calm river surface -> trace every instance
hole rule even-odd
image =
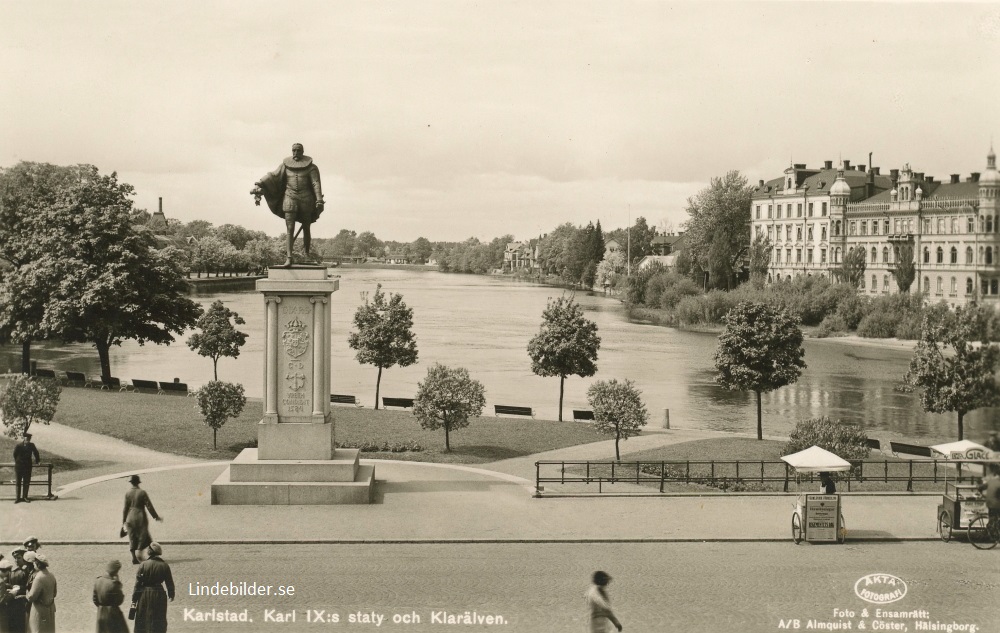
[[[557,419],[559,379],[534,376],[525,347],[536,331],[548,299],[563,294],[561,289],[497,278],[426,271],[339,268],[340,290],[333,295],[333,393],[355,394],[366,407],[373,406],[377,369],[357,363],[347,343],[355,310],[379,282],[385,292],[400,292],[413,311],[419,363],[407,368],[391,368],[383,372],[381,395],[411,398],[432,362],[464,367],[485,386],[489,412],[494,404],[533,406],[539,419]],[[620,303],[600,295],[575,294],[589,318],[597,323],[602,340],[596,377],[566,380],[564,419],[572,418],[572,408],[587,408],[586,389],[595,379],[632,379],[641,390],[653,424],[661,425],[664,409],[669,409],[672,426],[748,432],[756,430],[753,394],[726,391],[714,385],[713,356],[717,336],[629,322]],[[956,438],[956,416],[923,413],[916,395],[893,392],[908,367],[910,351],[838,343],[827,340],[808,340],[805,346],[807,367],[798,383],[763,396],[764,433],[786,435],[800,419],[824,415],[865,423],[871,437],[948,440]],[[171,380],[176,376],[193,387],[212,379],[212,360],[196,355],[180,340],[169,346],[125,344],[112,350],[112,374],[123,379]],[[246,319],[243,329],[250,336],[238,359],[219,360],[219,379],[243,383],[250,397],[262,395],[263,301],[259,293],[248,291],[196,296],[203,305],[219,299]],[[93,346],[44,344],[32,347],[40,366],[100,375],[97,353]],[[974,412],[966,418],[966,437],[981,441],[989,428],[1000,427],[1000,416],[996,410]],[[0,367],[19,367],[19,348],[0,347]]]

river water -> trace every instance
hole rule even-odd
[[[412,397],[432,362],[464,367],[485,386],[489,413],[493,404],[532,406],[541,420],[557,418],[559,379],[534,376],[526,350],[527,342],[537,332],[548,298],[562,295],[564,290],[502,278],[397,269],[333,268],[342,277],[332,305],[333,393],[356,395],[365,406],[373,406],[377,368],[358,364],[347,343],[354,311],[380,282],[385,292],[399,292],[414,312],[414,327],[419,353],[418,363],[408,368],[389,368],[383,372],[381,396]],[[585,390],[595,379],[632,379],[642,392],[653,425],[661,425],[666,408],[673,426],[728,431],[756,432],[754,395],[721,389],[714,383],[713,358],[717,336],[629,322],[621,303],[598,294],[575,293],[588,318],[596,322],[602,339],[596,376],[589,378],[569,377],[566,382],[564,419],[572,418],[572,409],[588,408]],[[910,351],[848,344],[829,340],[806,340],[806,369],[797,383],[763,396],[764,434],[787,435],[798,420],[824,415],[865,424],[871,437],[946,441],[957,437],[955,414],[924,414],[915,395],[896,393],[893,389],[907,369]],[[212,360],[197,355],[180,340],[169,346],[126,344],[111,351],[112,374],[123,379],[171,380],[176,376],[193,387],[212,379]],[[263,387],[263,299],[257,292],[251,291],[200,295],[195,298],[205,306],[218,298],[245,318],[249,338],[238,359],[219,360],[219,379],[242,383],[249,397],[260,397]],[[32,347],[40,366],[100,375],[98,356],[93,346],[45,344]],[[1000,428],[1000,412],[984,409],[966,416],[966,437],[982,441],[990,428]],[[19,367],[19,348],[0,347],[0,368]]]

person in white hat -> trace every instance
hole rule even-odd
[[[26,598],[31,605],[28,618],[28,632],[33,633],[55,633],[55,600],[57,592],[57,585],[55,577],[49,570],[49,562],[45,554],[38,552],[30,552],[26,554],[26,559],[31,557],[36,570]]]

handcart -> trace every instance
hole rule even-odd
[[[808,542],[834,542],[843,543],[846,538],[846,528],[841,510],[841,498],[838,493],[832,494],[800,494],[797,499],[792,516],[792,536],[794,543],[799,544],[804,540]],[[851,467],[850,463],[836,455],[817,446],[813,446],[808,449],[780,458],[801,474],[812,473],[848,471]]]
[[[941,539],[946,542],[950,541],[959,531],[964,532],[967,539],[974,544],[973,532],[985,531],[986,522],[980,518],[988,515],[985,501],[977,489],[989,466],[1000,466],[997,454],[986,447],[967,440],[959,441],[930,447],[933,453],[957,470],[954,482],[946,479],[943,497],[936,510],[937,530]],[[982,528],[976,528],[981,524]]]

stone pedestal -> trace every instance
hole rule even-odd
[[[334,449],[334,424],[330,404],[331,356],[331,296],[339,287],[339,279],[328,279],[326,267],[300,267],[271,268],[268,278],[257,281],[257,290],[263,294],[266,311],[263,416],[258,428],[258,449],[245,449],[212,486],[212,503],[230,505],[370,503],[374,482],[374,467],[359,467],[357,451]]]

